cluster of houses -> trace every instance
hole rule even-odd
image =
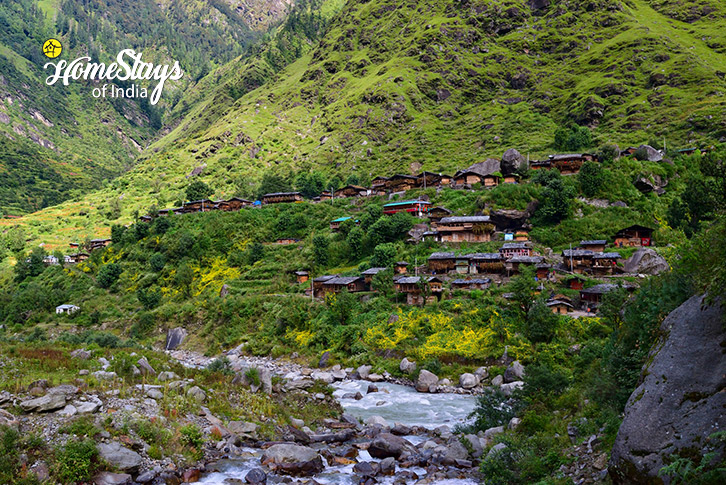
[[[76,242],[68,243],[71,249],[75,250],[75,252],[64,256],[63,264],[76,264],[88,260],[90,256],[89,252],[107,247],[113,241],[110,239],[92,239],[84,246],[87,251],[81,251],[81,244]],[[59,258],[51,254],[47,254],[43,260],[44,264],[49,266],[61,264]]]

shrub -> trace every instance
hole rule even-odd
[[[555,132],[554,143],[556,149],[575,151],[585,149],[592,145],[592,135],[589,129],[582,126],[572,125],[567,127],[562,127]]]
[[[558,316],[552,312],[543,300],[538,300],[529,310],[527,314],[527,319],[525,327],[525,333],[527,338],[532,342],[550,342],[554,336],[559,320]]]
[[[208,185],[203,182],[199,180],[195,180],[188,185],[185,190],[185,196],[188,201],[194,201],[203,199],[207,198],[212,195],[213,191]]]
[[[159,272],[163,270],[166,263],[166,259],[164,255],[160,253],[154,253],[149,260],[149,265],[151,270],[155,272]]]
[[[391,243],[378,244],[374,249],[372,258],[371,259],[371,265],[374,267],[391,267],[395,262],[397,253],[395,245]]]
[[[60,479],[65,482],[79,482],[89,480],[98,465],[97,459],[98,453],[95,442],[91,439],[87,439],[79,441],[70,441],[61,447],[57,448],[55,456],[56,460],[57,474]]]
[[[260,374],[258,369],[253,367],[254,368],[250,368],[245,372],[245,376],[254,386],[259,387],[261,384]]]
[[[97,280],[98,285],[102,288],[109,288],[117,281],[119,277],[122,272],[121,266],[117,263],[107,263],[101,267],[98,273]]]
[[[588,197],[593,197],[598,193],[603,184],[603,170],[600,164],[593,162],[586,162],[582,167],[578,175],[578,180],[583,194]]]
[[[483,431],[490,428],[508,424],[511,419],[516,416],[516,411],[518,406],[515,401],[508,401],[508,398],[498,389],[487,388],[484,393],[478,397],[476,407],[469,417],[474,419],[472,426],[475,431]]]
[[[569,384],[569,377],[567,373],[564,369],[545,363],[538,363],[527,366],[527,371],[524,377],[524,385],[522,393],[526,400],[531,400],[539,398],[544,400],[561,394],[566,389]]]
[[[201,457],[203,452],[203,446],[204,442],[201,430],[195,424],[191,423],[180,428],[181,442],[190,449],[196,457]]]

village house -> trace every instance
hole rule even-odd
[[[568,289],[577,290],[581,290],[584,288],[585,278],[577,274],[567,275],[563,280],[563,282]]]
[[[653,245],[652,236],[654,230],[648,227],[637,225],[633,225],[619,231],[615,236],[614,241],[615,247],[628,247],[651,246]]]
[[[468,255],[458,255],[455,259],[455,270],[457,274],[469,274],[469,268],[470,260]]]
[[[77,249],[81,246],[80,245],[78,242],[70,242],[69,245],[70,248]]]
[[[172,209],[160,209],[158,212],[158,216],[163,217],[167,216],[174,210]]]
[[[428,259],[428,267],[431,272],[435,274],[446,273],[455,269],[456,267],[456,258],[453,252],[434,252]]]
[[[277,238],[273,244],[282,245],[288,245],[295,244],[300,242],[300,239],[292,238],[287,237],[289,238]]]
[[[322,202],[332,200],[332,195],[330,191],[323,191],[317,199]]]
[[[451,181],[451,176],[443,174],[424,171],[416,176],[417,180],[417,186],[424,188],[435,187],[439,187],[443,185],[449,185]]]
[[[566,301],[554,299],[552,300],[547,300],[546,304],[554,314],[558,314],[565,315],[573,310],[572,304]]]
[[[474,253],[468,255],[470,267],[470,273],[474,274],[489,273],[501,273],[505,268],[504,260],[501,254],[497,253]]]
[[[313,279],[313,293],[314,297],[318,298],[322,298],[325,292],[323,286],[324,283],[338,277],[337,275],[324,275]]]
[[[64,262],[68,264],[74,264],[88,260],[91,256],[87,253],[83,252],[71,254],[64,256]]]
[[[503,244],[499,250],[499,252],[505,260],[515,256],[531,256],[532,252],[532,247],[531,243],[527,242],[512,242]]]
[[[309,272],[307,271],[295,271],[294,273],[296,277],[296,281],[298,284],[302,284],[308,282],[309,280]]]
[[[215,201],[215,205],[217,209],[228,212],[241,210],[244,207],[251,206],[252,202],[248,200],[236,197],[234,197],[227,200],[223,200]]]
[[[636,152],[638,148],[636,147],[632,147],[632,146],[624,149],[620,151],[620,157],[624,157],[632,155]]]
[[[502,179],[502,183],[507,184],[515,184],[519,183],[520,177],[519,175],[515,174],[507,174],[509,175],[504,175]]]
[[[207,212],[215,209],[215,204],[212,200],[208,199],[203,199],[201,200],[191,201],[183,204],[183,212],[186,213]]]
[[[520,272],[520,267],[523,265],[538,265],[543,263],[544,259],[539,256],[514,256],[509,258],[506,265],[508,270],[511,274],[516,274]]]
[[[342,223],[348,220],[351,220],[352,218],[348,216],[344,217],[342,217],[332,220],[329,225],[331,231],[336,232],[338,232]]]
[[[388,177],[378,176],[371,181],[371,190],[374,195],[385,195],[386,191],[386,185],[388,181]]]
[[[59,264],[59,260],[56,256],[52,255],[46,255],[43,259],[43,263],[48,266],[54,265],[58,265]]]
[[[139,221],[141,222],[148,223],[152,222],[152,217],[148,215],[143,215],[139,217]]]
[[[437,224],[438,239],[442,242],[486,242],[491,240],[491,236],[496,228],[490,221],[489,216],[452,216],[442,218]]]
[[[408,262],[404,261],[397,261],[394,266],[394,270],[395,274],[403,275],[407,273],[407,268],[409,264]]]
[[[549,160],[542,160],[538,161],[531,161],[530,164],[530,169],[533,170],[545,169],[548,170],[552,168],[552,162]]]
[[[89,241],[88,245],[88,249],[89,251],[93,251],[97,249],[101,249],[106,247],[111,244],[112,240],[110,239],[93,239]]]
[[[529,231],[525,229],[520,229],[515,232],[513,237],[514,241],[519,242],[526,242],[530,240],[529,235]]]
[[[432,227],[436,227],[437,223],[442,219],[451,215],[452,211],[443,207],[431,207],[428,212],[427,215],[432,226]]]
[[[489,188],[497,186],[501,183],[502,178],[498,175],[494,174],[488,174],[483,176],[482,181],[483,184],[485,188]]]
[[[75,313],[80,310],[80,307],[70,304],[64,304],[57,306],[55,309],[56,314],[66,314],[70,315]]]
[[[345,198],[360,197],[364,197],[368,195],[368,190],[364,187],[353,185],[347,185],[339,189],[335,190],[334,195],[335,198]]]
[[[585,153],[583,154],[570,154],[550,155],[549,159],[553,166],[559,170],[564,175],[569,175],[578,173],[583,164],[587,161],[592,161],[595,156]]]
[[[383,206],[383,210],[384,214],[391,215],[400,212],[407,212],[416,217],[424,217],[428,212],[429,207],[431,206],[431,202],[420,200],[409,200],[405,201],[388,203]]]
[[[584,249],[568,249],[562,251],[563,262],[565,266],[569,271],[577,273],[583,273],[592,267],[593,259],[595,253],[593,251]]]
[[[471,187],[472,185],[479,184],[483,183],[485,175],[475,171],[467,170],[459,171],[453,176],[452,181],[452,185],[458,187]]]
[[[361,277],[351,276],[349,277],[336,277],[328,280],[322,283],[322,288],[325,293],[339,293],[343,291],[347,291],[351,293],[366,291],[364,279]]]
[[[417,276],[411,277],[402,277],[397,279],[394,284],[396,292],[407,294],[407,305],[421,304],[439,299],[443,291],[443,281],[435,276],[424,278]],[[423,293],[424,288],[428,288],[429,294],[425,302]]]
[[[614,272],[618,261],[621,257],[619,253],[613,252],[608,253],[596,253],[593,257],[593,261],[592,270],[595,275],[612,275]]]
[[[364,279],[366,285],[370,286],[374,276],[388,269],[384,267],[373,267],[375,268],[370,268],[362,272],[361,275]]]
[[[262,200],[262,204],[288,203],[301,202],[303,201],[303,195],[299,192],[281,192],[277,193],[271,193],[263,195]]]
[[[489,288],[491,284],[491,279],[487,278],[482,278],[476,279],[457,279],[451,282],[452,289],[469,290],[483,290]]]
[[[393,176],[388,178],[385,185],[386,189],[393,192],[401,192],[410,190],[418,186],[418,177],[410,175],[397,174]]]
[[[549,279],[551,271],[552,265],[545,263],[541,263],[536,265],[536,271],[535,273],[537,280],[542,280]]]
[[[599,284],[592,287],[580,290],[580,299],[584,307],[588,311],[595,311],[602,301],[603,295],[618,288],[618,285],[612,284]]]
[[[606,240],[585,240],[580,242],[580,246],[582,249],[589,250],[595,253],[602,253],[605,249],[607,242]]]

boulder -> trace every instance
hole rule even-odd
[[[96,397],[93,401],[74,401],[73,404],[79,414],[91,414],[97,412],[103,403]]]
[[[490,219],[492,223],[502,230],[515,230],[527,226],[528,219],[532,216],[534,209],[530,211],[528,207],[528,210],[500,209],[490,211]]]
[[[100,443],[96,445],[101,458],[119,470],[132,472],[138,469],[142,462],[142,457],[134,451],[124,447],[117,440],[110,443]]]
[[[658,150],[648,145],[641,145],[635,152],[636,157],[642,160],[646,160],[652,162],[659,162],[663,160],[663,154]]]
[[[396,459],[392,457],[388,457],[380,461],[378,465],[378,474],[385,476],[394,476],[396,469]]]
[[[281,473],[296,476],[311,476],[322,471],[324,468],[322,459],[316,450],[305,446],[290,444],[276,444],[264,450],[261,459],[262,465],[266,465],[271,469]]]
[[[516,381],[514,382],[502,384],[500,388],[502,392],[505,396],[511,396],[515,390],[521,389],[524,385],[524,381]]]
[[[367,388],[366,394],[374,393],[379,392],[379,387],[374,384],[369,384]]]
[[[257,424],[241,421],[230,421],[227,427],[227,429],[229,432],[238,436],[252,436],[257,430]]]
[[[454,440],[447,446],[443,461],[445,463],[443,464],[452,465],[456,464],[457,460],[465,460],[469,457],[469,453],[465,446],[458,440]]]
[[[392,433],[399,436],[404,436],[409,435],[412,433],[412,429],[408,426],[405,425],[401,423],[396,422],[391,430],[391,434]]]
[[[357,372],[359,376],[360,379],[367,379],[372,369],[372,365],[363,365],[358,367]]]
[[[100,370],[100,371],[93,372],[92,374],[96,379],[103,380],[112,380],[116,378],[117,374],[114,372],[112,372]]]
[[[535,12],[546,8],[550,6],[550,0],[528,0],[527,5]]]
[[[509,149],[502,155],[501,168],[501,172],[506,175],[515,173],[522,167],[527,166],[527,160],[515,149]]]
[[[493,378],[491,384],[493,385],[491,386],[499,387],[503,384],[504,380],[503,376],[502,375],[498,375]]]
[[[487,458],[491,457],[495,455],[503,452],[507,447],[508,446],[504,443],[499,443],[495,445],[488,451]]]
[[[369,462],[361,462],[354,465],[353,470],[354,474],[360,475],[364,477],[374,477],[377,473],[377,465]]]
[[[267,475],[261,468],[256,468],[249,471],[245,477],[245,483],[253,485],[263,485],[267,483]]]
[[[630,258],[625,261],[624,266],[624,272],[629,273],[655,275],[670,269],[668,262],[654,250],[651,248],[644,247],[636,250]]]
[[[389,427],[388,423],[385,419],[380,416],[375,415],[369,417],[365,420],[365,424],[371,426],[376,426]]]
[[[93,478],[93,484],[98,485],[126,485],[132,483],[132,479],[131,475],[123,473],[115,473],[104,471],[96,474]]]
[[[665,192],[665,188],[668,184],[668,180],[660,176],[652,173],[650,174],[638,177],[633,183],[638,190],[643,193],[646,194],[654,192],[658,195],[663,195]]]
[[[142,374],[146,376],[152,375],[156,375],[156,372],[145,357],[141,357],[137,362],[138,367]]]
[[[384,377],[381,375],[376,373],[372,373],[368,375],[367,380],[371,381],[372,382],[380,382],[384,380]]]
[[[178,377],[174,372],[168,371],[163,371],[158,374],[157,379],[157,380],[161,382],[178,379]]]
[[[471,450],[471,456],[474,458],[480,458],[483,453],[483,447],[480,439],[477,435],[471,434],[467,434],[469,435],[465,435],[463,439]]]
[[[229,295],[230,289],[230,288],[227,284],[223,284],[221,288],[220,289],[220,298],[224,298]]]
[[[71,404],[67,404],[64,408],[59,411],[57,411],[57,414],[61,416],[68,417],[75,416],[73,415],[77,414],[77,409]]]
[[[337,369],[339,370],[333,370],[331,373],[335,381],[340,381],[346,379],[347,375],[347,374],[344,369],[343,371],[342,369]]]
[[[330,358],[330,351],[325,351],[322,355],[319,361],[318,366],[319,368],[323,368],[328,367],[328,363]]]
[[[328,384],[334,382],[334,378],[331,372],[314,371],[311,376],[313,380],[318,381],[322,381]]]
[[[409,374],[414,373],[417,368],[417,366],[415,362],[411,361],[406,358],[403,358],[400,363],[399,366],[400,371]]]
[[[726,394],[723,390],[726,361],[723,357],[723,344],[726,340],[726,328],[723,324],[724,313],[720,300],[710,304],[701,296],[694,296],[668,315],[660,326],[661,337],[654,345],[643,369],[639,384],[627,402],[622,423],[613,446],[608,472],[614,484],[637,483],[666,483],[657,473],[675,455],[680,453],[696,457],[696,464],[712,445],[715,454],[713,464],[723,460],[725,453],[723,442],[707,439],[711,434],[726,427]]]
[[[270,370],[265,368],[259,368],[259,375],[262,391],[264,393],[268,395],[272,394],[272,374]]]
[[[444,379],[440,379],[438,383],[438,386],[443,387],[447,387],[451,386],[451,381],[447,378],[442,378]]]
[[[197,386],[194,386],[187,390],[186,395],[200,403],[204,402],[206,399],[206,393],[202,389]]]
[[[66,398],[65,394],[58,393],[58,394],[49,393],[44,396],[29,400],[24,401],[20,403],[20,407],[26,412],[40,412],[51,411],[62,408],[66,406]]]
[[[14,415],[4,409],[0,409],[0,426],[6,426],[11,427],[17,429],[19,425],[19,422]]]
[[[168,330],[166,340],[165,346],[165,350],[173,350],[182,344],[187,335],[186,329],[179,327],[172,329]]]
[[[436,392],[437,384],[438,386],[439,379],[436,375],[426,369],[422,369],[419,374],[415,387],[418,392]]]
[[[152,388],[148,388],[146,392],[147,397],[157,400],[163,398],[163,394],[160,389]]]
[[[368,449],[369,454],[375,458],[383,458],[392,457],[398,459],[405,451],[409,451],[413,449],[412,445],[405,439],[390,433],[383,432],[377,435],[371,443]]]
[[[509,383],[519,381],[523,378],[524,374],[524,366],[518,361],[514,361],[505,371],[503,378],[505,383]]]
[[[479,380],[477,376],[473,374],[469,373],[465,373],[460,376],[459,381],[459,386],[465,389],[471,389],[475,387],[479,384]]]
[[[91,353],[88,351],[84,349],[77,349],[71,352],[70,351],[70,356],[74,358],[76,358],[80,360],[87,360],[91,357]]]
[[[489,374],[488,373],[488,369],[485,367],[479,367],[474,371],[474,375],[478,378],[480,382],[488,378]]]

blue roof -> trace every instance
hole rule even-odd
[[[343,222],[352,218],[349,216],[345,217],[342,217],[335,219],[332,221],[330,222]]]
[[[406,201],[396,202],[385,204],[384,207],[389,207],[415,203],[426,204],[431,204],[431,202],[420,200],[410,200]]]

